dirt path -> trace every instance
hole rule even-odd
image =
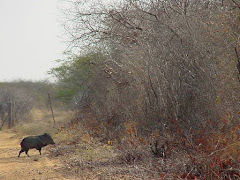
[[[18,153],[20,149],[20,143],[21,139],[17,137],[14,133],[7,131],[0,131],[0,180],[51,180],[62,180],[66,179],[61,175],[60,170],[59,159],[48,159],[48,152],[43,148],[42,152],[43,156],[40,156],[38,151],[34,149],[29,151],[29,155],[32,157],[27,157],[23,152],[20,158],[17,157]]]

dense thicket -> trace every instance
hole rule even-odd
[[[88,4],[89,9],[80,1],[69,2],[72,6],[66,14],[67,20],[65,27],[71,36],[71,45],[76,49],[84,47],[97,54],[101,54],[101,58],[93,58],[89,55],[86,64],[76,62],[87,57],[73,58],[69,67],[62,64],[59,68],[64,68],[64,73],[60,71],[64,78],[60,77],[59,80],[73,93],[70,97],[75,96],[80,101],[75,104],[85,104],[78,107],[80,111],[78,120],[84,121],[84,112],[91,116],[98,123],[97,127],[104,127],[104,132],[111,135],[122,134],[124,122],[133,121],[138,125],[138,134],[150,133],[156,129],[162,131],[167,128],[173,129],[177,124],[187,137],[192,137],[195,131],[201,129],[212,130],[221,129],[223,119],[233,125],[239,122],[239,108],[240,90],[237,65],[239,61],[238,56],[239,50],[239,5],[234,1],[220,1],[197,0],[189,1],[183,0],[179,1],[171,0],[164,1],[154,0],[124,0],[118,5],[105,7],[99,4]]]

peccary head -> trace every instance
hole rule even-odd
[[[46,144],[55,144],[50,134],[48,133],[44,133],[43,137],[44,135],[44,140]]]

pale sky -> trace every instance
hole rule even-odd
[[[23,80],[39,80],[48,78],[47,71],[56,65],[55,60],[61,58],[66,46],[60,37],[63,31],[60,24],[60,19],[57,4],[57,0],[0,0],[0,77],[0,82],[22,79]]]

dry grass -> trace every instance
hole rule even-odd
[[[236,149],[239,143],[232,144],[231,146],[227,146],[233,156],[235,153],[237,157],[229,159],[225,159],[219,160],[223,157],[219,151],[214,152],[214,157],[209,153],[189,147],[186,143],[185,147],[180,140],[176,139],[167,143],[169,147],[166,153],[166,157],[157,156],[153,154],[149,146],[141,137],[137,137],[136,135],[134,126],[125,126],[129,127],[124,141],[118,142],[107,141],[101,144],[96,138],[93,138],[87,133],[83,129],[80,125],[74,125],[73,127],[64,129],[56,135],[63,138],[57,146],[51,150],[51,155],[60,157],[64,166],[63,172],[68,176],[72,176],[83,179],[134,179],[165,179],[169,180],[176,179],[214,179],[227,176],[239,178],[239,164],[237,161],[239,154]],[[229,168],[221,170],[221,166],[219,162],[225,164]],[[162,142],[159,141],[159,145],[158,148],[161,148]],[[229,170],[229,172],[225,172],[224,170]],[[235,170],[231,170],[232,167]]]
[[[187,148],[181,144],[181,141],[176,140],[168,144],[170,152],[164,157],[154,156],[149,146],[149,138],[145,137],[138,137],[135,124],[129,123],[125,124],[126,131],[125,135],[121,141],[111,141],[107,139],[105,141],[101,141],[101,139],[93,138],[81,124],[71,123],[71,114],[60,111],[55,111],[56,124],[53,123],[51,113],[45,110],[38,110],[34,109],[33,114],[34,120],[27,123],[16,126],[14,129],[23,134],[31,135],[40,134],[44,132],[50,132],[53,136],[57,146],[47,148],[50,152],[50,156],[57,157],[61,160],[63,166],[62,171],[66,176],[74,176],[75,178],[88,179],[163,179],[181,179],[203,177],[210,179],[216,178],[216,175],[211,175],[208,170],[219,172],[220,166],[212,167],[214,158],[209,159],[206,153],[199,153],[199,151]],[[225,157],[227,152],[231,151],[231,155],[236,154],[236,158],[232,159],[238,159],[239,155],[239,142],[222,150]],[[233,136],[236,133],[231,131],[229,138],[234,140]],[[213,156],[220,157],[219,151],[216,151]],[[237,163],[229,165],[238,168]],[[164,142],[159,142],[159,149]],[[154,136],[156,139],[163,139],[158,136]],[[222,140],[222,136],[218,137]],[[238,136],[234,139],[238,140]],[[206,173],[210,174],[208,177]]]
[[[97,143],[82,143],[80,144],[72,144],[67,146],[63,144],[58,146],[51,150],[51,156],[61,156],[64,166],[63,172],[68,176],[75,176],[76,178],[87,179],[102,179],[106,180],[115,179],[122,179],[126,180],[131,179],[161,179],[164,175],[165,179],[178,179],[178,175],[175,168],[176,168],[180,175],[179,169],[183,169],[181,170],[184,171],[184,163],[188,161],[184,153],[180,153],[176,154],[169,159],[157,158],[153,156],[147,146],[143,146],[140,148],[135,150],[131,149],[119,150],[116,145],[112,146],[107,144]],[[129,156],[133,157],[134,160],[128,161]]]
[[[54,134],[58,132],[58,128],[63,124],[68,122],[71,117],[71,113],[65,111],[55,110],[54,113],[56,124],[54,124],[52,116],[51,111],[46,109],[33,109],[31,112],[32,119],[26,122],[21,123],[17,125],[13,128],[13,130],[21,134],[26,135],[36,135],[41,134],[47,132],[53,134]]]

